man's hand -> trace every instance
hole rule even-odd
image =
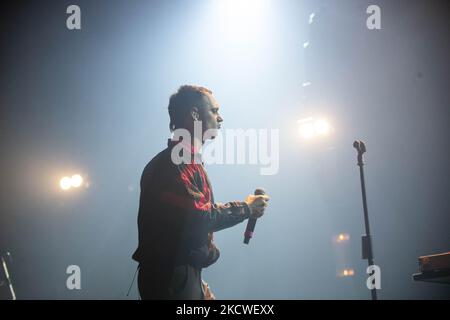
[[[264,213],[265,208],[268,206],[269,197],[266,195],[248,195],[245,201],[249,207],[251,211],[251,217],[254,218],[260,218]]]

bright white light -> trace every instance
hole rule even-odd
[[[330,123],[324,118],[315,119],[311,117],[309,117],[297,121],[299,128],[299,132],[302,138],[308,140],[320,136],[325,136],[329,134],[332,130]]]
[[[71,185],[76,188],[77,188],[81,186],[83,182],[83,178],[78,174],[76,174],[72,176],[71,181]]]
[[[342,233],[340,234],[335,237],[335,241],[338,243],[340,243],[348,241],[350,239],[350,235],[346,233]]]
[[[301,136],[306,139],[309,139],[313,137],[315,132],[314,133],[314,128],[312,124],[310,123],[304,123],[306,124],[302,124],[299,129]]]
[[[60,181],[60,185],[61,189],[65,191],[66,190],[70,189],[72,185],[72,183],[71,178],[67,177],[63,177]]]
[[[219,15],[219,19],[217,22],[226,36],[231,37],[249,40],[256,36],[261,36],[265,33],[261,31],[266,21],[267,24],[266,18],[268,2],[267,0],[217,0],[217,8]]]
[[[328,134],[330,130],[330,126],[328,122],[324,119],[319,119],[321,120],[317,120],[314,124],[314,127],[317,134],[323,135],[327,135]]]
[[[341,277],[349,277],[354,276],[354,272],[355,273],[353,269],[345,269],[343,270],[339,273],[340,278]]]

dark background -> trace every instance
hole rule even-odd
[[[216,241],[222,252],[219,262],[202,272],[219,299],[367,299],[371,296],[365,285],[367,263],[360,258],[360,236],[364,231],[358,169],[352,143],[356,138],[366,141],[366,182],[376,264],[382,268],[380,299],[449,299],[448,286],[411,281],[411,275],[418,271],[417,257],[450,250],[449,154],[449,1],[262,1],[224,11],[218,1],[101,1],[19,1],[1,7],[0,124],[0,248],[11,253],[10,271],[18,299],[137,299],[136,285],[128,298],[126,294],[137,265],[130,259],[138,241],[136,224],[140,175],[145,164],[164,147],[169,136],[167,107],[169,95],[186,82],[210,87],[221,105],[225,128],[280,129],[279,173],[271,176],[261,176],[257,165],[215,165],[207,167],[218,201],[242,200],[258,186],[265,186],[272,202],[249,247],[242,244],[243,224],[216,234]],[[327,139],[305,145],[296,132],[297,120],[315,114],[325,114],[336,131]],[[61,176],[81,173],[90,185],[75,192],[62,192],[58,185]],[[74,3],[81,7],[82,30],[66,29],[66,7]],[[72,264],[81,266],[82,290],[66,289],[66,267]],[[373,3],[381,7],[381,30],[366,29],[367,7]],[[351,236],[344,249],[332,243],[332,237],[342,232]],[[343,265],[355,270],[353,278],[335,276]],[[313,11],[316,15],[311,25],[307,19]],[[306,80],[313,84],[309,87],[301,87]],[[311,44],[305,50],[302,45],[306,40]]]

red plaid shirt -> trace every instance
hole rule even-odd
[[[141,192],[138,221],[139,237],[139,246],[133,256],[136,261],[160,265],[188,263],[196,267],[201,268],[211,265],[219,258],[220,253],[213,243],[213,232],[233,226],[245,220],[250,214],[250,210],[244,202],[236,201],[221,205],[215,204],[211,185],[197,152],[191,147],[192,163],[176,165],[172,161],[171,155],[173,147],[179,142],[169,141],[167,148],[150,161],[144,170],[141,181]]]

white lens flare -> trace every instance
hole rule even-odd
[[[81,175],[77,174],[73,175],[71,179],[71,183],[72,187],[73,187],[77,188],[81,186],[83,182],[83,179]]]
[[[314,123],[314,127],[317,134],[322,135],[327,135],[330,131],[330,126],[327,120],[325,119],[319,119]]]
[[[63,177],[60,181],[60,188],[65,191],[70,189],[72,185],[72,182],[70,178],[68,177]]]
[[[311,139],[314,135],[314,128],[312,124],[310,123],[304,123],[306,124],[302,124],[299,129],[301,136],[305,139]]]
[[[329,122],[325,118],[321,118],[315,119],[311,117],[301,119],[296,122],[299,124],[298,130],[301,137],[306,140],[310,140],[314,138],[318,138],[321,136],[327,136],[332,132],[332,128]]]

